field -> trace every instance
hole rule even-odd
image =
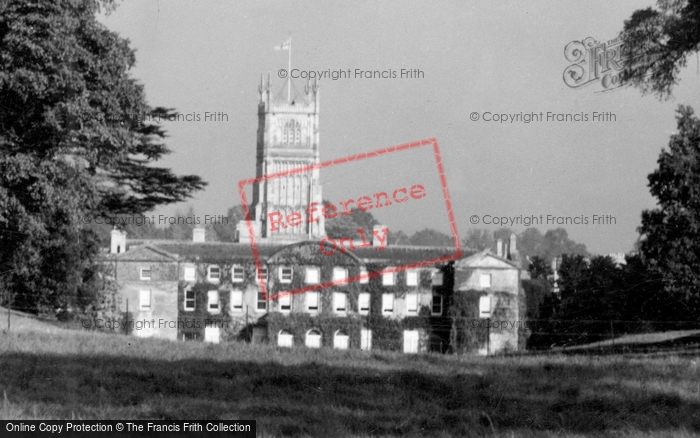
[[[700,436],[700,357],[627,355],[591,356],[576,355],[526,356],[481,358],[434,355],[403,355],[394,353],[295,349],[291,350],[241,344],[206,345],[202,343],[153,340],[66,329],[45,322],[15,318],[11,331],[0,334],[0,419],[256,419],[260,436],[316,436],[321,437],[368,436],[570,436],[675,436],[679,437]]]

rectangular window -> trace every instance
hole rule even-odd
[[[368,315],[370,310],[370,294],[365,292],[358,294],[358,310],[361,315]]]
[[[305,273],[305,280],[306,284],[318,284],[320,276],[319,275],[319,268],[315,267],[307,267]]]
[[[306,295],[306,301],[307,311],[310,313],[318,313],[319,307],[319,292],[308,292],[304,295]]]
[[[243,311],[243,292],[239,290],[233,290],[230,297],[231,299],[231,308],[232,312],[239,313]]]
[[[196,270],[194,266],[185,266],[184,269],[184,280],[187,281],[196,281]]]
[[[210,313],[218,313],[219,311],[219,292],[215,290],[216,291],[208,291],[208,305],[207,307]]]
[[[220,268],[217,266],[210,266],[208,269],[208,281],[211,282],[219,282],[220,278]]]
[[[333,306],[335,314],[346,314],[346,293],[334,292],[333,297]]]
[[[151,280],[151,268],[141,268],[140,271],[140,280]]]
[[[139,294],[139,301],[140,305],[139,306],[140,310],[145,311],[151,310],[151,291],[149,290],[141,290]]]
[[[434,272],[432,276],[432,286],[442,286],[443,284],[443,273],[441,272]]]
[[[260,270],[256,269],[256,282],[259,283],[262,277],[262,281],[266,282],[268,277],[267,276],[267,267],[262,267]]]
[[[289,313],[291,310],[291,295],[287,294],[280,297],[278,303],[279,301],[279,308],[280,312],[285,313]]]
[[[267,309],[267,301],[263,293],[264,292],[259,291],[257,294],[257,301],[256,310],[259,311],[266,311]]]
[[[383,315],[391,315],[393,314],[394,306],[394,295],[392,294],[383,294],[382,297],[382,311]]]
[[[365,268],[361,268],[360,271],[360,278],[359,283],[362,284],[367,284],[369,281],[369,277],[368,272]]]
[[[195,292],[192,290],[186,290],[185,293],[184,310],[187,311],[194,311],[195,309]]]
[[[232,282],[243,282],[245,278],[245,271],[243,267],[241,266],[236,266],[232,267]]]
[[[491,287],[491,275],[489,274],[481,274],[480,281],[480,286],[483,288],[487,288]]]
[[[334,282],[345,283],[347,280],[347,270],[344,268],[339,267],[335,267],[333,270],[333,280]]]
[[[290,267],[280,267],[279,273],[279,277],[280,283],[290,283],[292,282],[293,274],[293,269]]]
[[[395,273],[394,272],[390,272],[386,269],[382,274],[382,283],[385,287],[386,286],[394,285],[394,277]]]
[[[443,306],[443,297],[439,295],[433,295],[432,300],[432,315],[435,316],[441,316],[443,312],[442,308]]]
[[[366,351],[370,350],[372,345],[372,331],[369,329],[362,328],[360,331],[361,339],[361,344],[360,346],[361,350]]]
[[[418,311],[418,294],[412,293],[406,295],[406,305],[407,313],[410,315],[417,315]]]
[[[409,286],[417,286],[418,284],[419,272],[417,271],[407,271],[406,274],[406,285]]]
[[[210,343],[214,343],[218,344],[220,341],[220,331],[219,327],[205,327],[205,336],[204,341]]]

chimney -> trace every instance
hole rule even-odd
[[[198,243],[206,242],[205,241],[205,229],[203,228],[194,228],[193,231],[193,242]]]
[[[111,231],[110,254],[118,254],[122,253],[126,251],[126,232],[118,230],[116,227]]]
[[[517,256],[516,237],[516,233],[511,233],[510,238],[509,253],[512,260],[514,260]]]
[[[385,225],[374,225],[371,237],[372,246],[377,247],[386,247],[387,243],[388,231],[388,227]]]
[[[503,255],[503,242],[501,238],[497,239],[496,250],[496,254],[497,256],[502,257]]]

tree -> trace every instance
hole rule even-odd
[[[542,248],[542,255],[546,260],[565,254],[587,256],[589,255],[585,245],[577,243],[569,238],[567,231],[563,228],[558,228],[553,230],[549,230],[545,233]]]
[[[325,219],[325,229],[328,237],[335,238],[339,238],[348,237],[352,239],[357,239],[361,237],[356,230],[363,229],[367,240],[371,242],[373,226],[380,224],[368,211],[353,209],[350,214],[345,215],[339,213],[334,219]],[[323,205],[332,204],[330,201],[322,200]]]
[[[532,256],[529,261],[528,271],[532,280],[539,279],[547,281],[550,275],[553,273],[550,264],[546,260],[541,257],[537,256]]]
[[[450,236],[433,229],[424,228],[426,229],[418,231],[411,236],[410,241],[410,245],[421,246],[432,246],[455,247],[454,239]]]
[[[469,229],[466,236],[462,241],[462,245],[467,249],[473,249],[478,251],[482,251],[485,249],[490,248],[494,245],[495,241],[493,237],[493,233],[486,229]]]
[[[677,81],[680,69],[686,66],[688,55],[700,51],[700,3],[696,0],[658,0],[656,9],[648,8],[635,11],[629,20],[625,20],[623,30],[621,35],[628,59],[620,76],[623,83],[628,83],[638,88],[644,93],[654,93],[661,97],[668,97]]]
[[[4,273],[2,284],[16,293],[18,301],[28,309],[46,309],[71,306],[96,270],[97,238],[91,230],[82,227],[82,219],[88,215],[110,217],[121,213],[139,215],[161,204],[181,201],[206,185],[196,176],[176,176],[169,169],[153,166],[154,162],[170,152],[164,143],[165,133],[152,119],[172,115],[172,110],[148,107],[143,89],[130,75],[136,56],[127,41],[98,22],[95,15],[102,7],[113,8],[111,0],[11,0],[0,3],[0,169],[0,272]]]
[[[700,237],[700,122],[694,115],[692,108],[685,106],[680,106],[677,112],[678,132],[671,137],[667,150],[662,150],[658,160],[658,168],[648,176],[650,192],[657,199],[658,207],[642,212],[642,223],[639,229],[641,236],[640,247],[646,264],[650,271],[663,278],[667,303],[666,310],[676,319],[700,320]]]

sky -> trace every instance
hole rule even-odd
[[[628,87],[606,91],[599,80],[575,89],[564,83],[564,71],[573,63],[564,56],[567,44],[590,37],[602,42],[614,39],[635,10],[655,5],[649,0],[567,2],[543,1],[351,1],[253,1],[134,0],[121,2],[116,10],[99,20],[130,41],[138,62],[132,73],[144,86],[149,105],[170,107],[196,120],[163,122],[172,153],[158,163],[181,175],[197,174],[210,184],[186,202],[159,208],[154,213],[171,216],[192,206],[198,216],[226,214],[227,208],[241,203],[237,181],[254,177],[258,92],[261,74],[270,75],[274,93],[284,92],[284,80],[277,75],[288,65],[288,52],[273,49],[292,36],[292,73],[350,70],[350,77],[320,79],[320,152],[322,162],[430,138],[437,140],[447,191],[441,187],[435,154],[431,147],[421,147],[347,165],[331,166],[320,171],[324,198],[334,202],[417,184],[426,186],[426,197],[397,207],[371,210],[380,222],[409,234],[427,227],[451,233],[444,194],[449,193],[457,232],[464,237],[470,228],[498,229],[502,218],[515,232],[524,230],[528,221],[542,231],[563,226],[571,238],[586,245],[595,254],[632,251],[642,211],[656,206],[647,186],[647,177],[676,127],[675,110],[680,103],[700,109],[700,79],[696,59],[690,58],[671,99],[663,101]],[[354,71],[386,72],[383,77],[358,77]],[[207,112],[225,114],[216,120],[204,120]],[[401,78],[401,69],[416,72],[413,77]],[[305,79],[294,79],[296,87],[302,89]],[[525,113],[538,115],[527,124]],[[558,120],[556,114],[569,115],[569,120]],[[507,114],[507,121],[499,121],[497,114]]]

